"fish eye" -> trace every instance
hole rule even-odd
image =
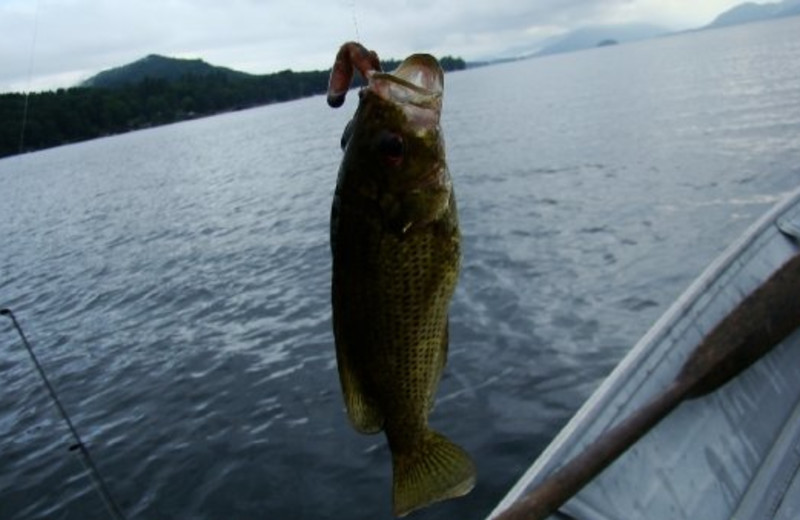
[[[384,132],[379,138],[377,144],[377,148],[380,154],[391,163],[399,163],[403,158],[405,151],[405,146],[404,141],[401,135],[391,132]]]

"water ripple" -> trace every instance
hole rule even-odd
[[[382,518],[390,514],[390,462],[384,438],[356,435],[343,410],[331,334],[328,208],[339,162],[338,138],[351,110],[329,111],[320,97],[88,142],[0,161],[0,237],[0,305],[13,307],[113,492],[130,518],[342,518]],[[640,45],[472,70],[450,76],[444,124],[463,231],[464,266],[451,310],[450,358],[430,422],[473,452],[480,469],[479,485],[468,497],[418,513],[418,519],[478,517],[488,511],[611,368],[691,279],[775,199],[797,183],[797,142],[787,128],[797,121],[798,61],[787,57],[779,29],[757,49],[743,47],[720,30],[706,36],[686,35]],[[103,507],[74,452],[66,451],[72,441],[10,326],[0,322],[0,515],[5,519],[104,518]],[[744,59],[760,69],[755,76],[715,65]],[[716,38],[705,55],[685,50],[695,38]]]

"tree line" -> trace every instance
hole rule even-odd
[[[273,74],[256,76],[233,77],[220,72],[200,76],[188,75],[176,80],[145,78],[138,82],[114,88],[78,87],[29,94],[26,101],[26,96],[20,93],[0,94],[0,157],[12,155],[148,127],[325,93],[327,89],[328,71],[295,72],[288,70]],[[459,70],[466,67],[461,58],[444,57],[440,61],[444,70]],[[400,62],[390,61],[383,64],[384,70],[391,70]]]

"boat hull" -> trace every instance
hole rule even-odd
[[[758,518],[781,520],[800,519],[800,330],[796,331],[729,383],[709,395],[683,403],[559,510],[575,520],[654,520]],[[639,342],[570,421],[493,512],[490,518],[500,513],[598,437],[669,386],[691,352],[722,319],[791,258],[800,253],[800,193],[798,189],[759,220],[691,285]]]

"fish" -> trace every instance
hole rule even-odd
[[[393,481],[393,514],[399,517],[436,502],[468,494],[475,484],[476,468],[465,450],[428,426],[428,418],[447,357],[449,307],[457,282],[461,260],[461,247],[455,195],[447,166],[440,122],[444,82],[442,69],[433,55],[411,54],[391,73],[382,72],[375,53],[352,41],[342,46],[331,74],[327,101],[332,107],[341,106],[355,66],[368,82],[359,92],[359,104],[342,137],[343,156],[338,175],[331,212],[332,290],[332,313],[338,372],[348,416],[354,428],[365,435],[384,431],[391,453]]]

